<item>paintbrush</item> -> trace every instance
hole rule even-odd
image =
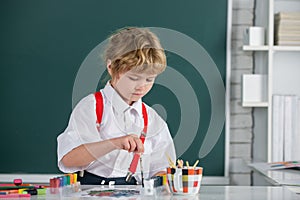
[[[144,189],[144,180],[143,167],[142,160],[142,156],[140,156],[140,166],[141,176],[142,186]]]

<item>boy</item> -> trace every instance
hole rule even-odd
[[[112,35],[109,39],[104,58],[107,64],[107,69],[111,79],[101,91],[103,110],[102,112],[101,123],[97,126],[98,113],[95,112],[99,105],[96,106],[97,102],[94,94],[89,95],[81,100],[72,112],[68,126],[64,132],[58,136],[58,165],[61,171],[68,173],[72,173],[78,171],[82,172],[78,178],[81,184],[108,184],[109,181],[115,181],[115,184],[134,184],[141,183],[141,175],[140,170],[133,174],[134,177],[130,180],[125,179],[136,155],[141,156],[143,161],[138,163],[137,169],[143,169],[145,178],[149,178],[165,171],[168,166],[167,154],[175,161],[175,148],[167,125],[152,108],[144,104],[141,99],[150,91],[154,83],[156,76],[163,72],[166,67],[166,57],[164,52],[156,35],[147,29],[141,28],[124,28]],[[144,143],[141,137],[144,137]]]

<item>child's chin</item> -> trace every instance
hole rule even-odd
[[[132,100],[134,101],[138,100],[144,96],[142,95],[133,95]]]

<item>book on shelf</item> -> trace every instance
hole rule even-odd
[[[275,41],[275,45],[288,46],[300,46],[300,41]]]
[[[277,36],[279,35],[275,36],[275,43],[278,44],[284,44],[282,43],[286,44],[295,45],[300,44],[300,35],[298,36]]]
[[[297,129],[296,131],[297,105],[298,97],[295,95],[286,95],[284,98],[284,145],[284,161],[289,161],[297,158],[297,154],[299,154],[300,152],[295,152],[294,148],[298,145],[299,145],[299,141],[298,143],[292,141],[295,139]]]
[[[279,27],[283,29],[290,29],[299,30],[300,23],[300,19],[298,20],[275,20],[275,24],[274,22],[275,27]]]
[[[290,34],[294,35],[298,35],[300,31],[300,25],[298,26],[288,26],[280,24],[276,25],[276,23],[274,27],[275,29],[275,34],[279,34],[290,35]]]
[[[283,105],[284,100],[284,96],[282,95],[274,95],[272,99],[273,114],[272,115],[272,127],[273,131],[272,138],[272,161],[275,162],[279,161],[283,161],[284,144],[283,139],[284,135],[283,130],[284,132],[284,103]]]
[[[279,12],[275,14],[275,20],[289,19],[290,20],[300,20],[300,12]]]
[[[271,140],[272,146],[271,152],[272,150],[272,162],[285,161],[296,160],[300,160],[300,123],[298,123],[300,120],[300,101],[297,95],[282,95],[274,94],[272,100],[273,104],[272,105],[272,136]]]
[[[274,28],[275,32],[274,37],[274,41],[276,45],[300,45],[300,12],[281,12],[276,14],[275,15]]]
[[[277,32],[275,35],[275,37],[279,39],[279,38],[285,40],[299,40],[300,38],[300,30],[299,32],[285,31],[280,31],[282,32]]]
[[[283,30],[276,32],[276,35],[281,36],[292,36],[290,37],[300,36],[300,27],[299,30],[292,30],[294,31],[290,30]]]

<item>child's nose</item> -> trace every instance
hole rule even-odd
[[[142,89],[148,86],[149,84],[150,83],[145,80],[141,80],[143,81],[139,81],[136,86],[136,89]]]

